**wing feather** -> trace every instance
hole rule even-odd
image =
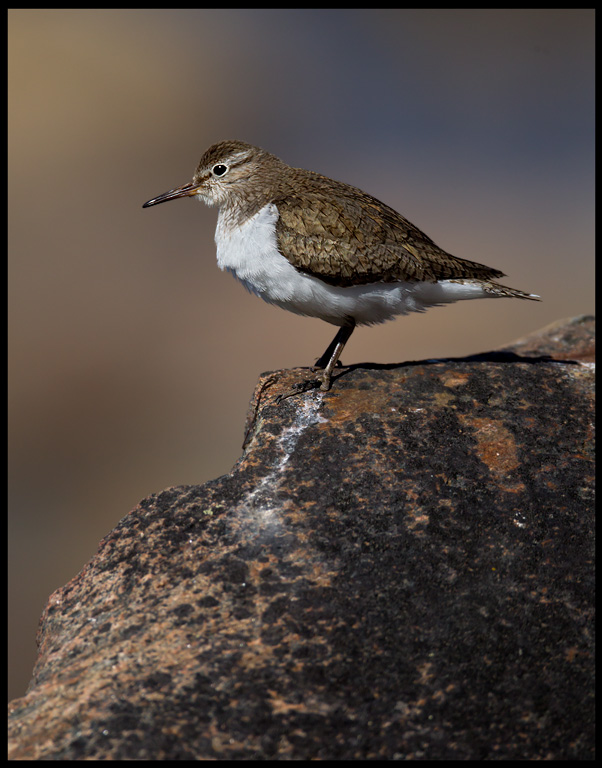
[[[487,280],[503,276],[501,271],[451,255],[440,248],[425,234],[393,209],[360,190],[313,173],[308,177],[304,171],[303,184],[291,183],[290,188],[273,200],[280,212],[276,230],[280,250],[298,270],[339,286],[359,285],[375,282],[423,281],[436,282],[443,279],[472,279]]]

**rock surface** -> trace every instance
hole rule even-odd
[[[162,760],[237,759],[593,759],[593,368],[592,364],[593,318],[579,317],[545,330],[503,351],[459,360],[425,361],[392,366],[355,366],[339,375],[329,393],[309,392],[275,406],[272,399],[304,374],[298,370],[262,377],[249,413],[245,452],[231,473],[201,486],[174,487],[144,500],[101,542],[98,552],[77,577],[50,597],[40,626],[38,659],[27,695],[10,703],[10,759],[139,759]]]

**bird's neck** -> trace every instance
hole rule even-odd
[[[219,220],[222,227],[226,229],[231,229],[240,227],[272,201],[276,195],[275,190],[248,190],[243,193],[233,194],[229,196],[227,200],[222,203],[219,208]]]

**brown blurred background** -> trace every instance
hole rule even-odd
[[[557,319],[593,311],[593,125],[594,15],[588,10],[9,10],[9,326],[10,698],[24,694],[35,656],[35,627],[49,593],[75,575],[96,550],[98,542],[142,497],[171,485],[204,482],[229,471],[240,454],[245,411],[260,372],[312,363],[330,341],[335,328],[263,304],[216,267],[213,235],[217,213],[189,199],[142,211],[144,201],[189,180],[202,152],[218,139],[237,138],[265,147],[291,164],[312,169],[362,188],[395,207],[449,252],[502,269],[510,286],[541,294],[544,303],[509,301],[467,302],[356,332],[345,351],[345,362],[390,362],[474,353],[497,347]]]

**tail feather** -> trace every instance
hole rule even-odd
[[[539,295],[527,293],[519,290],[508,287],[493,281],[469,279],[450,279],[440,282],[450,284],[455,283],[466,286],[473,286],[483,292],[493,297],[508,297],[525,299],[537,301],[542,300]],[[473,298],[471,297],[461,297],[464,298]]]
[[[528,293],[502,285],[495,282],[484,281],[482,285],[485,291],[494,295],[504,297],[511,297],[537,301],[541,301],[541,297],[538,295]]]

